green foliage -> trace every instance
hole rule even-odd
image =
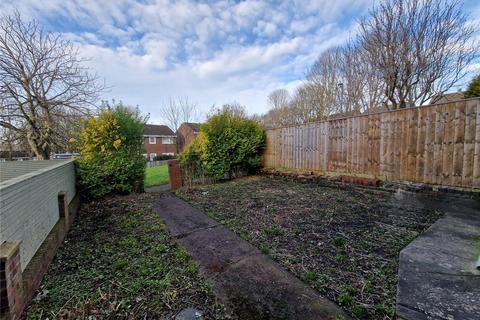
[[[168,166],[166,165],[162,165],[160,166],[150,167],[146,168],[145,175],[145,186],[151,186],[158,185],[167,184],[169,183],[169,179]]]
[[[309,271],[305,272],[304,271],[303,278],[304,280],[308,282],[314,282],[317,278],[317,274],[316,276],[315,272]]]
[[[99,113],[98,117],[90,117],[86,122],[81,133],[80,149],[82,156],[76,161],[79,186],[83,196],[94,198],[99,198],[112,193],[119,193],[123,194],[139,190],[143,185],[145,162],[143,155],[143,130],[146,119],[141,117],[138,110],[132,110],[120,104],[113,107],[106,108]]]
[[[275,225],[270,228],[266,229],[265,232],[267,236],[273,238],[273,237],[277,237],[283,235],[283,232],[281,228]]]
[[[228,179],[243,174],[254,171],[261,167],[260,153],[265,144],[265,134],[262,128],[254,121],[247,118],[244,113],[237,107],[224,106],[221,110],[210,116],[206,123],[201,126],[199,135],[192,144],[189,145],[179,157],[180,166],[184,177],[191,180],[202,178],[210,179],[216,181],[223,179]]]
[[[475,77],[474,77],[470,83],[466,92],[465,93],[465,98],[467,98],[480,97],[480,74]]]
[[[344,246],[346,243],[346,242],[345,238],[341,237],[342,236],[337,236],[334,240],[334,244],[335,246],[340,247]]]

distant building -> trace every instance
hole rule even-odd
[[[435,96],[431,98],[430,103],[431,104],[437,104],[448,103],[458,101],[466,98],[465,97],[464,92],[459,91],[459,92],[440,94]]]
[[[153,160],[154,157],[158,155],[168,155],[175,156],[177,153],[176,136],[174,132],[167,126],[163,125],[158,125],[146,124],[144,131],[144,139],[145,155],[149,160]]]
[[[188,123],[186,122],[181,124],[177,131],[177,138],[178,152],[182,152],[186,146],[187,146],[192,143],[199,133],[200,129],[200,124],[198,123]]]

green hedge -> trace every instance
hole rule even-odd
[[[108,108],[100,112],[98,117],[92,117],[87,120],[81,134],[80,148],[82,155],[76,162],[79,189],[83,196],[91,198],[99,198],[112,193],[119,193],[123,194],[142,190],[146,164],[143,155],[143,132],[146,119],[141,117],[138,111],[130,109],[121,105],[117,105],[113,108]]]
[[[261,167],[261,152],[265,145],[265,134],[262,128],[254,121],[247,118],[244,112],[239,112],[238,109],[233,109],[228,106],[224,106],[224,108],[213,115],[201,126],[199,135],[196,140],[183,151],[178,158],[184,179],[189,184],[196,180],[204,181],[209,180],[217,181],[223,179],[229,179],[241,175],[255,171]]]

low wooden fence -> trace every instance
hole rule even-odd
[[[480,99],[476,98],[451,103],[432,105],[331,120],[301,125],[267,130],[267,145],[264,155],[264,166],[268,168],[287,169],[301,171],[312,171],[324,174],[340,174],[366,176],[395,181],[404,181],[462,188],[480,188]]]
[[[153,167],[165,165],[167,164],[169,160],[158,160],[154,161],[147,161],[146,163],[147,167]]]

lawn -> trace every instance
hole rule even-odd
[[[145,185],[146,187],[155,185],[168,184],[169,182],[168,166],[166,165],[160,165],[162,166],[148,167],[146,168],[145,181]]]
[[[189,202],[203,210],[211,217],[224,224],[278,262],[284,267],[339,305],[354,318],[394,319],[399,251],[440,217],[443,213],[426,208],[413,197],[398,193],[339,185],[325,180],[307,181],[286,177],[262,175],[244,178],[220,184],[197,187],[191,190],[182,190],[177,193]]]
[[[197,265],[192,261],[187,251],[175,243],[158,216],[150,207],[154,197],[150,193],[141,195],[117,196],[83,205],[74,224],[45,277],[35,301],[27,308],[27,319],[100,319],[157,319],[172,318],[181,310],[188,307],[195,307],[203,311],[206,319],[230,319],[224,307],[218,303],[210,287],[199,274]]]

